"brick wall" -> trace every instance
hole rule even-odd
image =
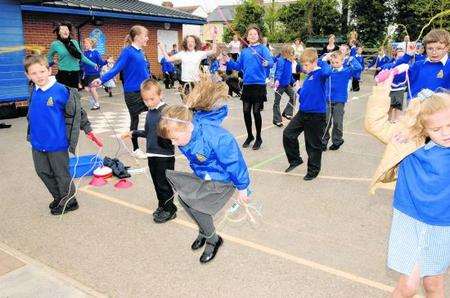
[[[149,31],[149,40],[147,45],[144,50],[147,57],[150,61],[152,73],[158,76],[162,75],[160,65],[157,60],[157,29],[164,29],[164,23],[157,23],[138,21],[109,19],[103,18],[103,25],[99,27],[107,37],[106,43],[107,55],[113,55],[116,60],[123,46],[125,37],[132,26],[138,24],[145,26]],[[69,21],[75,26],[84,22],[88,18],[85,16],[73,16],[53,14],[48,14],[24,12],[23,15],[24,33],[25,45],[30,46],[43,46],[43,54],[47,53],[51,43],[55,39],[55,35],[52,31],[54,22]],[[89,33],[97,27],[87,24],[81,30],[81,37],[87,37]],[[180,45],[182,38],[182,25],[176,24],[171,24],[170,30],[177,30]],[[77,38],[77,33],[75,28],[73,32],[73,37]]]

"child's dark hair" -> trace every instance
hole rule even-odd
[[[196,51],[200,51],[202,46],[202,44],[199,38],[200,37],[198,37],[194,35],[188,35],[183,39],[182,48],[183,46],[183,50],[187,51],[188,49],[187,43],[188,38],[193,38],[195,42],[195,49]]]
[[[24,60],[24,67],[26,72],[28,73],[28,68],[35,64],[40,64],[46,67],[47,68],[49,67],[48,64],[47,58],[45,56],[37,54],[30,54],[32,55],[27,55]]]
[[[259,27],[255,24],[250,24],[247,28],[245,34],[245,38],[248,43],[248,35],[250,30],[256,30],[258,34],[258,42],[261,43],[262,43],[262,33]]]

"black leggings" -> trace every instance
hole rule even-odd
[[[247,131],[248,137],[252,137],[253,136],[252,131],[252,119],[251,114],[253,108],[253,116],[255,121],[256,133],[256,139],[261,138],[262,120],[261,114],[261,110],[263,105],[263,102],[253,102],[243,101],[243,110],[245,123]]]

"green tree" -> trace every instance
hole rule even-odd
[[[359,40],[363,42],[367,46],[376,46],[381,45],[386,34],[386,28],[390,21],[388,12],[390,11],[384,1],[380,0],[352,0],[351,7],[352,22],[355,24],[355,28],[359,36]]]
[[[236,7],[236,13],[234,18],[231,24],[230,24],[233,30],[226,28],[224,31],[224,41],[230,41],[234,33],[232,32],[234,31],[238,33],[243,37],[245,34],[247,28],[250,24],[254,24],[258,26],[261,30],[264,36],[266,30],[265,29],[264,19],[265,11],[263,7],[255,0],[244,0],[242,4]]]
[[[286,34],[292,39],[300,36],[304,39],[316,35],[325,35],[333,33],[339,33],[341,26],[341,16],[337,9],[338,5],[338,0],[318,0],[314,1],[308,0],[298,0],[298,1],[285,6],[279,11],[279,19],[284,25],[286,29]]]

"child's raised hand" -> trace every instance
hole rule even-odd
[[[121,134],[121,138],[124,140],[132,137],[132,133],[130,130],[129,132],[125,132]]]
[[[413,55],[414,55],[417,49],[416,43],[414,42],[408,42],[407,44],[407,48],[406,52],[407,54],[412,56]]]

